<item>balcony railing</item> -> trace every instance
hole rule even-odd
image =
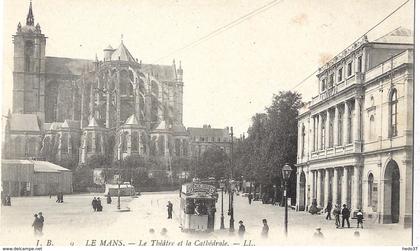
[[[413,52],[411,51],[405,51],[399,54],[398,54],[392,58],[380,64],[366,72],[365,77],[365,81],[369,81],[391,70],[391,68],[396,68],[401,65],[407,63],[413,63]]]
[[[337,95],[342,91],[347,88],[353,85],[358,85],[363,83],[364,78],[364,74],[362,73],[356,73],[343,81],[342,81],[335,85],[325,90],[318,95],[312,98],[311,106],[312,105],[314,105],[333,96]]]
[[[350,143],[343,146],[337,146],[325,149],[313,151],[311,153],[311,158],[312,160],[317,159],[327,158],[335,156],[344,155],[344,154],[360,152],[360,147],[357,147],[357,144]]]

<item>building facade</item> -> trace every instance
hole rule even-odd
[[[191,152],[192,157],[198,157],[202,155],[207,149],[212,148],[219,148],[226,152],[226,154],[230,155],[231,149],[231,140],[229,132],[229,128],[222,129],[218,128],[212,128],[211,125],[203,125],[203,128],[189,127],[187,129],[190,138]]]
[[[14,51],[13,92],[13,109],[8,116],[4,146],[13,146],[5,148],[3,159],[26,159],[30,158],[50,160],[77,159],[83,166],[91,155],[110,155],[114,161],[133,155],[144,156],[153,156],[167,161],[172,157],[188,157],[190,153],[188,133],[183,124],[183,70],[180,63],[176,65],[175,60],[170,65],[159,65],[145,64],[140,60],[134,58],[122,41],[115,49],[110,46],[104,49],[103,59],[90,60],[69,58],[49,57],[45,55],[47,39],[41,30],[41,25],[35,23],[31,2],[25,25],[18,24],[16,32],[13,37]]]
[[[325,208],[329,202],[340,205],[346,204],[353,211],[361,209],[371,218],[380,223],[398,223],[410,227],[412,223],[413,125],[413,37],[411,30],[399,28],[374,41],[370,42],[365,36],[320,68],[318,75],[318,94],[300,110],[298,118],[297,185],[297,210],[307,210],[312,203],[316,203],[318,208]]]

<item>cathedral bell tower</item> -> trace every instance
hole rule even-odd
[[[16,33],[13,37],[14,51],[13,91],[13,113],[28,114],[36,114],[43,124],[45,115],[44,110],[45,69],[45,53],[46,39],[45,35],[41,33],[41,28],[39,24],[34,25],[34,19],[31,1],[26,20],[26,25],[23,27],[19,21]]]

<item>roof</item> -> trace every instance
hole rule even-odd
[[[154,130],[167,130],[167,128],[166,121],[164,120],[162,120],[159,124]]]
[[[60,74],[77,75],[81,75],[84,69],[88,66],[92,69],[93,67],[93,62],[92,60],[82,59],[78,59],[59,57],[47,57],[45,58],[46,72],[48,74]]]
[[[126,47],[121,40],[121,43],[119,47],[112,53],[111,60],[118,60],[132,62],[136,62],[134,58]]]
[[[229,135],[227,129],[211,128],[197,128],[189,127],[187,130],[191,136],[200,136],[219,137],[229,137]]]
[[[61,128],[62,124],[61,122],[54,122],[50,123],[44,123],[44,127],[46,130],[50,130],[52,131],[57,130]]]
[[[99,125],[94,117],[92,117],[89,121],[88,127],[99,127]]]
[[[11,159],[2,159],[1,162],[2,165],[7,164],[21,164],[32,165],[32,162],[28,160]]]
[[[12,114],[10,121],[10,130],[17,131],[36,132],[40,132],[37,115],[33,114]]]
[[[398,27],[398,28],[394,30],[375,40],[374,42],[379,43],[390,43],[409,44],[413,44],[414,42],[413,31],[409,29],[401,27]]]
[[[148,73],[153,76],[156,76],[157,79],[162,80],[171,80],[171,81],[176,79],[176,73],[174,67],[170,65],[162,65],[146,64],[142,64],[141,69],[143,72]]]
[[[185,133],[186,135],[187,131],[186,128],[182,125],[176,124],[172,127],[173,132],[178,133]]]
[[[34,165],[34,172],[53,172],[57,173],[65,171],[69,171],[70,173],[70,170],[60,166],[47,161],[29,161],[32,162]]]
[[[125,125],[139,125],[138,121],[135,115],[134,114],[132,115],[126,120]]]
[[[79,129],[80,127],[80,122],[75,120],[68,120],[66,119],[61,126],[63,128]]]

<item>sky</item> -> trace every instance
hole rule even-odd
[[[110,44],[117,48],[123,33],[124,43],[134,57],[145,63],[171,64],[173,59],[178,63],[181,59],[184,72],[184,126],[189,127],[201,127],[208,123],[214,128],[234,127],[235,136],[246,132],[255,113],[264,112],[266,107],[270,105],[273,95],[281,91],[293,90],[301,93],[305,102],[317,95],[317,78],[313,76],[296,88],[297,84],[321,66],[328,59],[339,53],[395,9],[406,0],[355,0],[347,1],[325,0],[279,0],[275,5],[203,42],[183,50],[177,50],[273,0],[266,0],[130,0],[33,0],[34,22],[40,24],[43,33],[47,36],[46,56],[94,59],[96,54],[103,59],[103,49]],[[12,103],[12,90],[13,52],[12,35],[16,32],[17,22],[25,23],[29,0],[4,0],[3,5],[3,62],[2,113],[6,114]],[[371,41],[401,26],[413,29],[414,0],[412,0],[367,36]]]

